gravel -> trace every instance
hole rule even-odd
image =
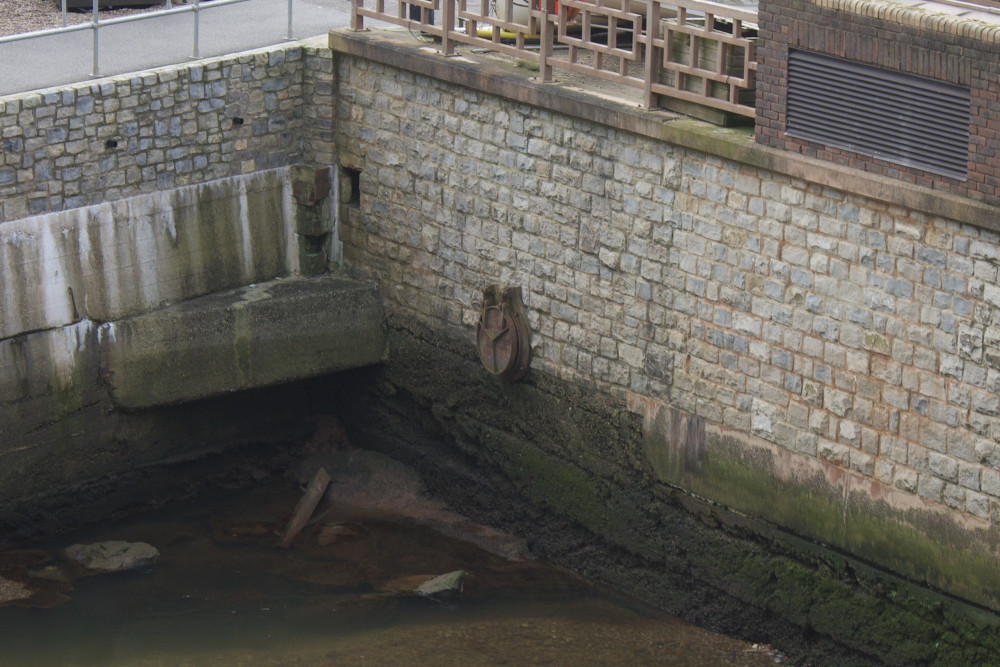
[[[62,13],[60,3],[56,0],[0,0],[0,36],[4,36],[59,27],[62,25]],[[161,9],[165,6],[161,3],[148,8],[131,8],[100,11],[100,18],[104,19],[157,9]],[[92,20],[92,12],[69,10],[67,14],[67,23],[71,25],[88,22]],[[181,4],[175,0],[173,4]]]

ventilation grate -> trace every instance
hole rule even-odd
[[[967,177],[970,110],[970,89],[806,51],[790,50],[788,61],[788,85],[786,134],[792,136],[961,180]]]

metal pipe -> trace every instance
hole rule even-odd
[[[194,19],[193,42],[193,51],[192,58],[197,60],[200,56],[199,46],[200,12],[200,0],[194,0]]]
[[[0,44],[27,40],[83,30],[96,30],[95,25],[108,26],[154,18],[170,14],[178,14],[188,12],[193,12],[197,9],[191,5],[176,7],[109,19],[93,19],[89,22],[10,35],[0,37]],[[215,0],[205,8],[215,7],[245,2],[248,0]],[[63,0],[64,8],[67,0]]]
[[[288,0],[287,7],[288,5],[288,14],[287,37],[288,41],[293,39],[293,0]]]
[[[90,22],[68,26],[64,28],[54,28],[0,37],[0,44],[25,40],[84,30],[89,30],[93,27]]]
[[[100,77],[99,68],[99,0],[93,0],[92,6],[93,8],[93,19],[92,23],[93,35],[93,56],[92,77]]]
[[[62,25],[65,28],[67,25],[68,20],[67,15],[67,0],[62,0],[61,3]]]

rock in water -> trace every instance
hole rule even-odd
[[[423,596],[443,600],[457,599],[461,597],[466,572],[462,570],[458,570],[435,577],[426,581],[415,589],[415,592]]]
[[[143,542],[107,541],[88,545],[77,544],[66,548],[64,553],[67,560],[93,572],[108,572],[128,570],[155,566],[160,553],[155,547]]]
[[[22,582],[8,579],[0,576],[0,605],[12,602],[28,599],[33,595],[32,591]]]

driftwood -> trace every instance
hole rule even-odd
[[[324,468],[319,468],[307,488],[304,494],[298,503],[281,540],[279,546],[287,548],[307,523],[324,493],[331,480],[330,476]]]

